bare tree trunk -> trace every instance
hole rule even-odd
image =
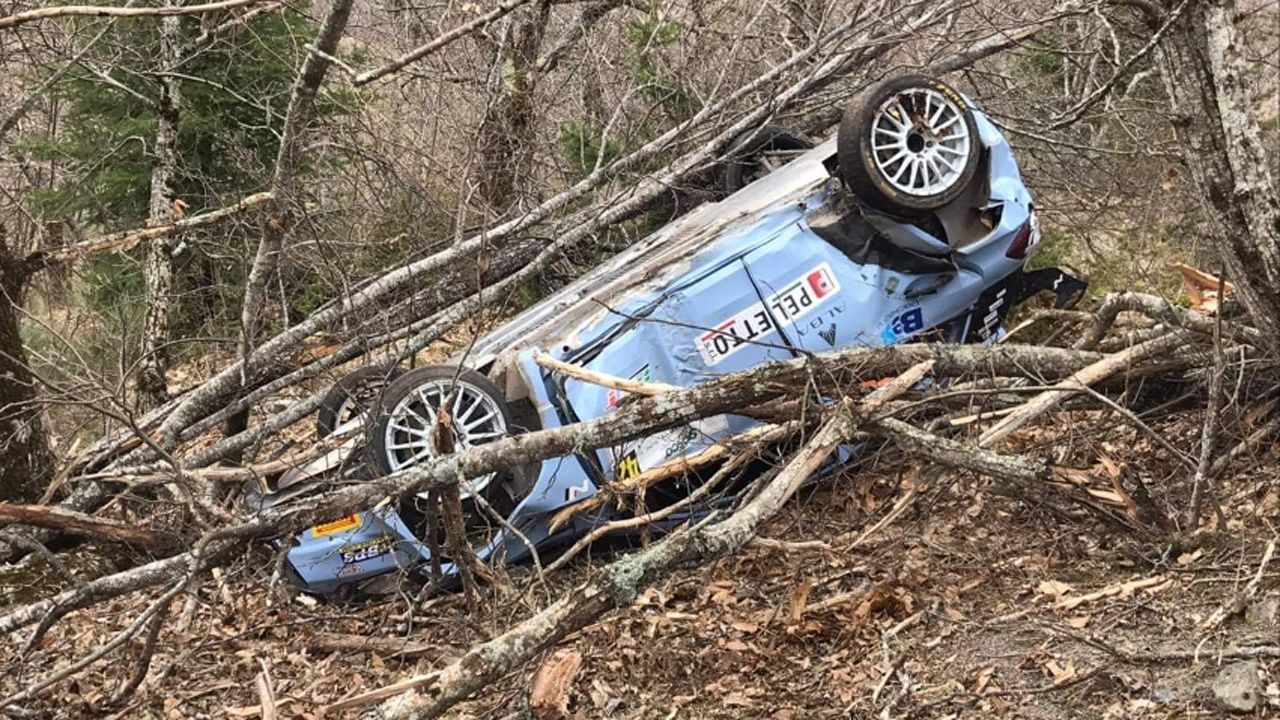
[[[293,193],[302,161],[301,139],[311,119],[317,93],[330,65],[339,41],[343,37],[354,0],[335,0],[316,39],[297,76],[286,115],[271,188],[273,200],[263,222],[262,235],[246,285],[242,306],[241,367],[241,386],[254,375],[255,368],[250,367],[250,356],[256,345],[262,325],[266,285],[277,266],[285,237],[293,226]],[[246,417],[239,417],[228,423],[232,428],[245,426]]]
[[[142,353],[137,380],[138,398],[148,407],[158,406],[167,400],[168,394],[165,374],[168,364],[166,345],[169,337],[169,320],[171,304],[173,238],[160,238],[148,245],[145,271],[147,307],[142,338]],[[176,219],[175,199],[172,185],[178,164],[177,141],[181,91],[179,79],[165,73],[160,79],[161,90],[156,112],[155,160],[150,181],[150,225],[169,225]],[[163,67],[170,67],[177,61],[181,42],[179,17],[165,17],[161,24],[161,58]]]
[[[261,322],[266,284],[277,266],[284,239],[293,224],[293,194],[302,160],[301,140],[306,127],[310,123],[318,90],[331,63],[329,59],[336,52],[338,42],[344,34],[354,0],[336,0],[330,11],[310,53],[305,59],[296,81],[286,116],[272,182],[273,200],[263,224],[262,236],[247,283],[242,310],[242,348],[246,358],[255,345]]]
[[[10,254],[3,227],[0,227],[0,500],[27,502],[37,500],[53,476],[53,468],[39,409],[34,378],[27,364],[27,356],[20,332],[18,303],[23,289],[34,269],[30,264],[17,260]]]
[[[490,207],[501,212],[514,203],[518,189],[523,186],[530,162],[536,118],[534,93],[539,76],[538,57],[542,46],[550,10],[550,2],[543,2],[511,18],[514,24],[509,37],[509,47],[499,51],[496,82],[491,101],[480,127],[481,176],[479,180],[482,194]]]
[[[1218,233],[1217,243],[1232,281],[1238,286],[1242,300],[1271,350],[1280,352],[1280,205],[1256,119],[1251,115],[1247,67],[1237,37],[1235,0],[1188,0],[1192,5],[1160,45],[1159,59],[1174,119],[1176,133],[1205,212]],[[1148,17],[1153,27],[1159,18]]]

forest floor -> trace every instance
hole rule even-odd
[[[683,569],[647,591],[638,603],[559,643],[547,662],[577,652],[583,661],[566,694],[570,718],[768,718],[904,717],[1061,718],[1221,717],[1212,689],[1220,669],[1234,661],[1219,652],[1239,645],[1277,644],[1280,573],[1259,568],[1280,516],[1280,449],[1274,446],[1235,462],[1216,482],[1221,513],[1193,540],[1170,541],[1177,534],[1141,529],[1121,513],[1110,517],[1044,490],[1012,497],[971,475],[917,466],[898,453],[885,453],[802,494],[766,531],[767,540],[705,568]],[[266,589],[272,555],[265,547],[232,565],[179,608],[163,632],[149,677],[126,705],[107,708],[104,701],[129,674],[137,646],[54,690],[38,705],[55,717],[260,717],[256,677],[269,677],[283,718],[313,718],[329,702],[440,666],[580,582],[607,557],[583,558],[540,582],[527,567],[512,569],[501,588],[485,588],[480,611],[472,611],[459,593],[433,598],[407,618],[408,596],[341,607]],[[1143,481],[1157,507],[1174,519],[1185,512],[1191,472],[1161,447],[1116,416],[1074,411],[1015,434],[1008,449],[1052,455],[1055,461],[1101,476]],[[37,654],[29,660],[55,668],[82,654],[136,617],[143,600],[133,597],[71,616],[45,638],[67,652]],[[453,718],[525,718],[532,663],[520,677],[498,684],[447,715]],[[1147,418],[1150,427],[1177,448],[1197,447],[1201,412]],[[1262,658],[1257,717],[1280,717],[1280,661]],[[0,672],[21,660],[10,642],[0,652]],[[1216,609],[1236,605],[1217,629],[1206,626]],[[859,537],[900,505],[905,510],[866,537]],[[1257,577],[1250,601],[1236,602]],[[825,549],[794,544],[825,540]]]

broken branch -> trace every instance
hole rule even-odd
[[[172,546],[172,539],[150,530],[53,506],[41,505],[23,505],[0,502],[0,518],[20,524],[57,530],[74,534],[108,539],[154,550],[164,549]]]
[[[226,10],[258,3],[265,0],[222,0],[218,2],[186,6],[175,5],[147,7],[122,7],[71,5],[42,8],[16,13],[10,16],[0,17],[0,29],[15,27],[34,21],[68,17],[162,17],[196,15]]]

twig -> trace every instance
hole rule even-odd
[[[1117,82],[1124,77],[1133,66],[1152,52],[1157,46],[1165,33],[1174,26],[1191,0],[1183,0],[1176,8],[1166,16],[1162,25],[1157,29],[1143,46],[1118,67],[1112,76],[1091,93],[1074,106],[1054,119],[1047,127],[1048,130],[1058,130],[1079,120],[1083,113],[1108,94]]]
[[[1054,390],[1044,392],[1029,401],[982,434],[978,442],[979,447],[988,447],[1008,436],[1031,420],[1047,411],[1071,395],[1067,390],[1078,390],[1103,380],[1135,363],[1168,351],[1184,341],[1180,335],[1171,333],[1106,357],[1086,367],[1060,383]]]
[[[1115,584],[1094,592],[1079,596],[1065,597],[1055,603],[1055,607],[1062,609],[1071,609],[1111,596],[1126,596],[1138,590],[1155,588],[1169,582],[1170,578],[1160,575]]]
[[[1216,317],[1213,348],[1214,369],[1209,378],[1209,399],[1205,420],[1202,426],[1200,453],[1193,480],[1192,491],[1188,520],[1188,527],[1193,531],[1199,527],[1202,509],[1203,495],[1211,468],[1216,439],[1218,416],[1221,410],[1223,398],[1223,380],[1226,370],[1226,365],[1222,342],[1222,317],[1224,308],[1219,307]],[[1218,280],[1218,296],[1220,300],[1225,296],[1225,272]]]
[[[154,614],[148,626],[143,648],[136,665],[135,669],[128,682],[121,686],[111,697],[110,704],[117,705],[129,697],[140,685],[147,675],[154,653],[158,637],[167,617],[170,603],[166,601],[163,606]]]
[[[1209,616],[1201,625],[1202,630],[1210,631],[1216,629],[1227,618],[1243,611],[1258,592],[1258,588],[1267,567],[1270,563],[1274,555],[1277,541],[1273,538],[1265,548],[1262,559],[1254,576],[1241,592],[1230,602],[1224,603]]]
[[[40,8],[18,13],[0,18],[0,29],[15,27],[34,21],[68,17],[160,17],[194,15],[220,11],[254,4],[265,0],[224,0],[207,4],[183,6],[124,7],[71,5]]]
[[[1248,436],[1229,451],[1216,459],[1210,470],[1210,475],[1215,475],[1225,469],[1231,461],[1249,451],[1280,431],[1280,414],[1251,432]],[[1268,403],[1274,407],[1267,412],[1274,412],[1275,400]]]
[[[352,84],[358,87],[400,70],[408,65],[469,34],[485,27],[532,0],[507,0],[490,11],[452,29],[413,50],[398,57],[392,61],[373,69],[356,75],[352,80]]]
[[[264,659],[259,656],[258,661],[262,670],[255,678],[255,684],[260,702],[260,711],[262,720],[277,720],[277,704],[267,665]]]

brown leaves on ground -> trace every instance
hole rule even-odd
[[[1156,547],[1082,503],[1047,488],[1032,500],[999,494],[987,479],[947,473],[921,484],[901,456],[889,455],[803,495],[765,532],[768,537],[793,541],[823,538],[830,548],[791,552],[755,545],[708,568],[683,570],[645,591],[636,604],[562,641],[554,652],[453,711],[447,718],[499,718],[529,710],[538,720],[610,717],[631,720],[668,717],[784,720],[879,716],[893,699],[892,717],[1073,718],[1154,718],[1202,715],[1210,708],[1215,649],[1228,644],[1275,643],[1277,613],[1253,607],[1280,597],[1275,570],[1263,573],[1254,601],[1211,633],[1198,628],[1253,578],[1280,511],[1272,490],[1279,472],[1265,447],[1257,458],[1232,466],[1232,496],[1222,501],[1231,536],[1209,535],[1176,548]],[[258,717],[263,703],[258,677],[269,680],[278,718],[311,719],[327,703],[416,674],[427,674],[587,579],[602,557],[586,558],[538,585],[527,568],[512,568],[507,588],[483,587],[479,612],[469,612],[461,595],[443,595],[409,611],[404,596],[354,607],[273,599],[264,588],[273,556],[262,551],[246,557],[195,591],[189,623],[166,626],[149,679],[126,706],[108,709],[104,702],[130,672],[136,646],[62,687],[52,699],[70,716],[138,718]],[[1113,478],[1141,474],[1161,505],[1185,503],[1187,474],[1144,436],[1121,424],[1101,430],[1098,416],[1066,411],[1022,431],[1013,439],[1025,453],[1050,446],[1061,465],[1083,468],[1089,487],[1105,489]],[[131,621],[142,606],[134,597],[70,617],[50,633],[46,650],[19,659],[14,645],[0,651],[0,670],[23,679],[52,670],[62,658],[80,656]],[[1105,647],[1158,651],[1203,649],[1203,661],[1132,665],[1118,660]],[[1153,428],[1174,443],[1192,443],[1199,430],[1195,414],[1149,420]],[[1280,708],[1277,661],[1262,661],[1266,704]],[[851,540],[895,511],[899,515],[857,546]],[[894,507],[914,487],[918,498],[903,510]]]

